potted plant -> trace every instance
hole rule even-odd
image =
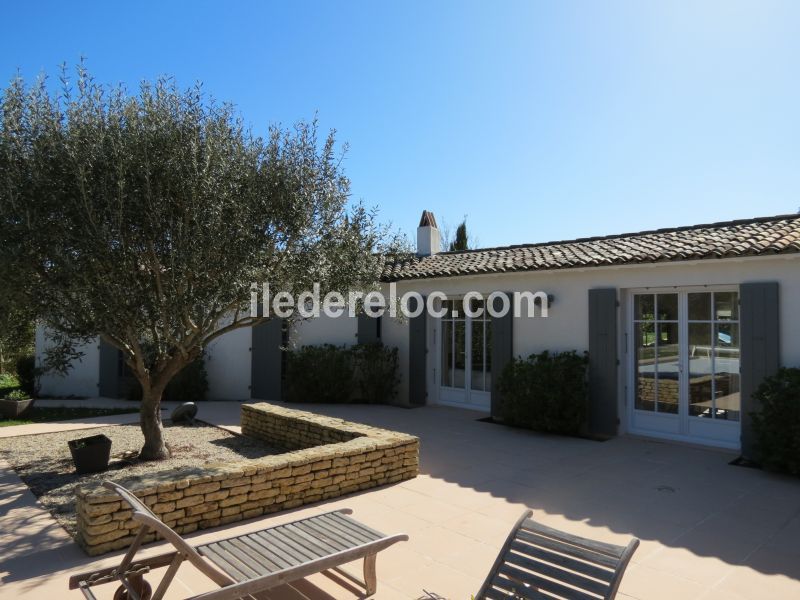
[[[0,399],[0,415],[5,418],[12,419],[20,416],[33,405],[34,399],[29,397],[23,390],[14,390],[9,393],[2,399]]]
[[[91,436],[68,441],[69,447],[77,473],[81,474],[105,471],[108,467],[111,448],[111,439],[102,434]]]

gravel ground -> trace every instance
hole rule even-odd
[[[76,526],[74,490],[76,485],[108,479],[117,480],[181,467],[258,458],[284,452],[255,439],[235,434],[220,428],[196,421],[194,426],[165,424],[165,441],[173,456],[166,461],[146,462],[133,458],[144,442],[139,424],[107,426],[102,428],[0,439],[0,457],[8,462],[59,523],[74,537]],[[76,475],[67,441],[102,433],[112,439],[111,461],[108,472],[82,475]]]

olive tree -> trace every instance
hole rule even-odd
[[[256,325],[270,317],[249,311],[252,282],[269,282],[271,289],[297,293],[319,282],[321,293],[372,286],[379,273],[382,230],[375,224],[373,212],[350,202],[349,182],[341,167],[342,154],[332,134],[318,138],[316,122],[302,122],[288,129],[271,125],[263,136],[254,135],[231,105],[215,103],[197,87],[182,91],[169,77],[142,84],[134,94],[122,87],[98,85],[80,65],[72,82],[62,69],[61,85],[53,92],[43,78],[31,85],[14,78],[0,97],[0,240],[13,268],[15,278],[56,344],[49,352],[50,366],[62,367],[77,356],[77,344],[99,337],[119,349],[142,389],[140,424],[145,438],[140,458],[151,461],[168,457],[160,416],[160,400],[167,383],[217,338],[236,329]]]
[[[5,374],[7,365],[16,358],[23,356],[32,352],[34,337],[34,321],[31,313],[28,309],[27,303],[17,303],[5,293],[4,288],[0,293],[0,375]]]

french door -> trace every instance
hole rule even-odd
[[[683,290],[645,291],[632,293],[627,348],[631,366],[628,384],[630,432],[731,448],[739,448],[741,410],[739,364],[740,347],[738,290],[734,288],[693,288]]]
[[[444,303],[445,314],[441,320],[441,342],[439,403],[482,410],[490,411],[491,369],[491,320],[486,313],[483,301],[474,300],[470,309],[471,314],[483,313],[479,316],[469,317],[464,314],[462,300],[449,300]]]

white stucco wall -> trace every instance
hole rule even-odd
[[[626,360],[624,355],[625,305],[627,290],[638,288],[681,286],[736,285],[752,281],[779,281],[780,287],[781,361],[786,366],[800,366],[800,321],[794,316],[800,313],[800,255],[781,256],[611,267],[474,276],[398,282],[397,295],[413,289],[425,295],[438,290],[455,297],[473,290],[488,294],[493,291],[543,291],[554,296],[549,318],[522,318],[514,321],[514,354],[520,356],[541,351],[586,350],[588,346],[588,289],[614,286],[620,291],[621,304],[619,333],[621,358],[620,389],[624,389]],[[206,364],[209,380],[209,398],[216,400],[242,400],[250,398],[251,368],[250,350],[252,337],[249,327],[222,336],[208,347]],[[334,319],[323,317],[294,324],[289,343],[294,347],[311,344],[351,345],[357,342],[357,319],[344,316]],[[42,379],[42,394],[96,396],[99,371],[99,353],[95,342],[83,348],[85,355],[66,378],[50,375]],[[382,321],[382,339],[385,344],[398,347],[401,377],[398,399],[405,402],[408,398],[409,324],[407,320],[390,318],[387,314]],[[440,331],[438,319],[428,318],[428,403],[437,403]],[[37,330],[37,356],[40,360],[44,346],[44,331]]]
[[[234,330],[218,338],[208,345],[205,352],[205,364],[209,385],[207,399],[212,400],[237,400],[250,400],[251,371],[251,349],[252,333],[249,327]]]
[[[95,340],[90,343],[80,345],[76,349],[84,354],[82,358],[71,363],[71,367],[67,374],[62,376],[55,373],[45,373],[40,380],[40,394],[44,396],[69,396],[94,397],[98,396],[99,372],[99,340]],[[35,343],[36,364],[40,367],[43,363],[46,349],[49,345],[46,330],[39,325],[36,330]]]
[[[493,291],[543,291],[554,296],[548,318],[515,318],[513,338],[514,355],[523,356],[544,350],[558,351],[573,350],[588,350],[588,289],[614,286],[618,289],[622,307],[619,314],[620,390],[624,390],[626,361],[624,343],[627,290],[650,287],[738,285],[745,282],[777,281],[780,285],[781,362],[787,366],[800,366],[800,321],[794,317],[800,310],[800,255],[699,261],[692,263],[664,263],[636,266],[608,267],[417,280],[397,283],[397,295],[413,289],[425,295],[442,290],[446,295],[457,296],[473,290],[487,295]],[[438,343],[440,339],[438,319],[428,318],[428,402],[437,403],[440,349]],[[404,331],[384,338],[384,343],[408,343],[407,324]],[[407,390],[407,355],[401,362],[403,384]],[[622,394],[620,400],[620,415],[624,413]]]
[[[357,343],[357,335],[358,319],[349,317],[346,313],[334,319],[323,315],[318,318],[299,321],[294,323],[289,338],[290,347],[300,347],[306,345],[314,345],[327,344],[351,346]]]

